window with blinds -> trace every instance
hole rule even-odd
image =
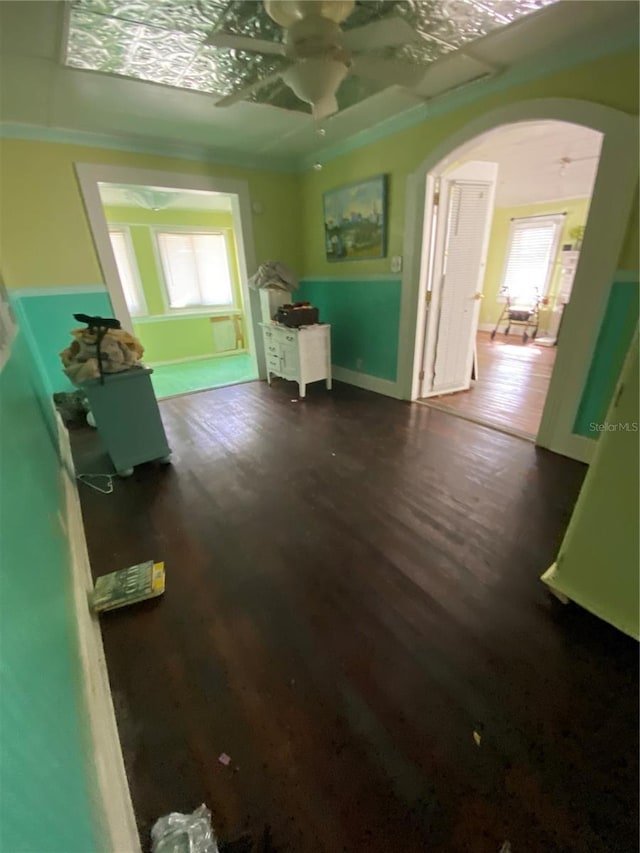
[[[512,219],[502,283],[499,290],[498,299],[504,301],[508,296],[512,304],[529,306],[545,296],[549,285],[565,214],[550,216]]]
[[[218,232],[156,232],[166,288],[168,306],[172,309],[195,309],[207,307],[232,307],[234,303],[234,295],[225,235]]]
[[[146,315],[147,309],[139,278],[137,265],[128,232],[124,229],[110,229],[109,234],[114,254],[120,280],[125,299],[129,312],[133,316]]]

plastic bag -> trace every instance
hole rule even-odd
[[[282,263],[275,261],[267,261],[259,266],[257,271],[249,278],[248,283],[249,287],[256,290],[267,289],[273,289],[292,293],[297,289],[299,284],[298,279],[292,271]]]
[[[220,853],[212,827],[210,810],[203,804],[190,814],[172,813],[158,819],[151,829],[152,847],[152,853]]]

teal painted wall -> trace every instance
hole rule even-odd
[[[43,393],[40,378],[33,387],[34,373],[26,339],[22,331],[15,342],[11,356],[0,375],[1,425],[0,481],[0,515],[2,546],[0,566],[0,638],[2,653],[2,682],[0,688],[0,850],[15,853],[92,853],[102,848],[92,811],[94,784],[89,761],[89,744],[82,700],[78,646],[72,600],[68,544],[57,516],[63,504],[58,458],[39,403]]]
[[[603,422],[612,399],[617,382],[638,321],[639,305],[639,283],[635,282],[613,282],[607,306],[598,337],[594,354],[574,425],[574,432],[590,438],[598,438],[600,434],[592,428],[591,424]]]
[[[77,288],[77,293],[64,293],[56,292],[33,295],[22,295],[19,290],[10,293],[12,303],[21,319],[26,340],[34,355],[41,373],[42,380],[50,396],[53,392],[70,390],[74,387],[63,373],[59,353],[71,343],[70,330],[82,325],[73,319],[73,313],[83,313],[102,316],[113,316],[110,300],[106,291],[87,291]]]
[[[321,321],[331,323],[332,363],[344,368],[391,381],[396,381],[399,332],[401,289],[401,282],[399,278],[362,280],[350,279],[346,276],[334,280],[320,279],[303,280],[295,296],[296,301],[307,300],[319,308]]]

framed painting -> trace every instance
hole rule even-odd
[[[325,251],[327,261],[339,261],[384,258],[386,254],[387,209],[387,175],[379,175],[328,191],[323,194]]]

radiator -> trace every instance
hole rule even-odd
[[[213,343],[214,353],[221,353],[236,350],[237,346],[236,337],[236,331],[234,319],[230,317],[211,318],[212,327]]]

